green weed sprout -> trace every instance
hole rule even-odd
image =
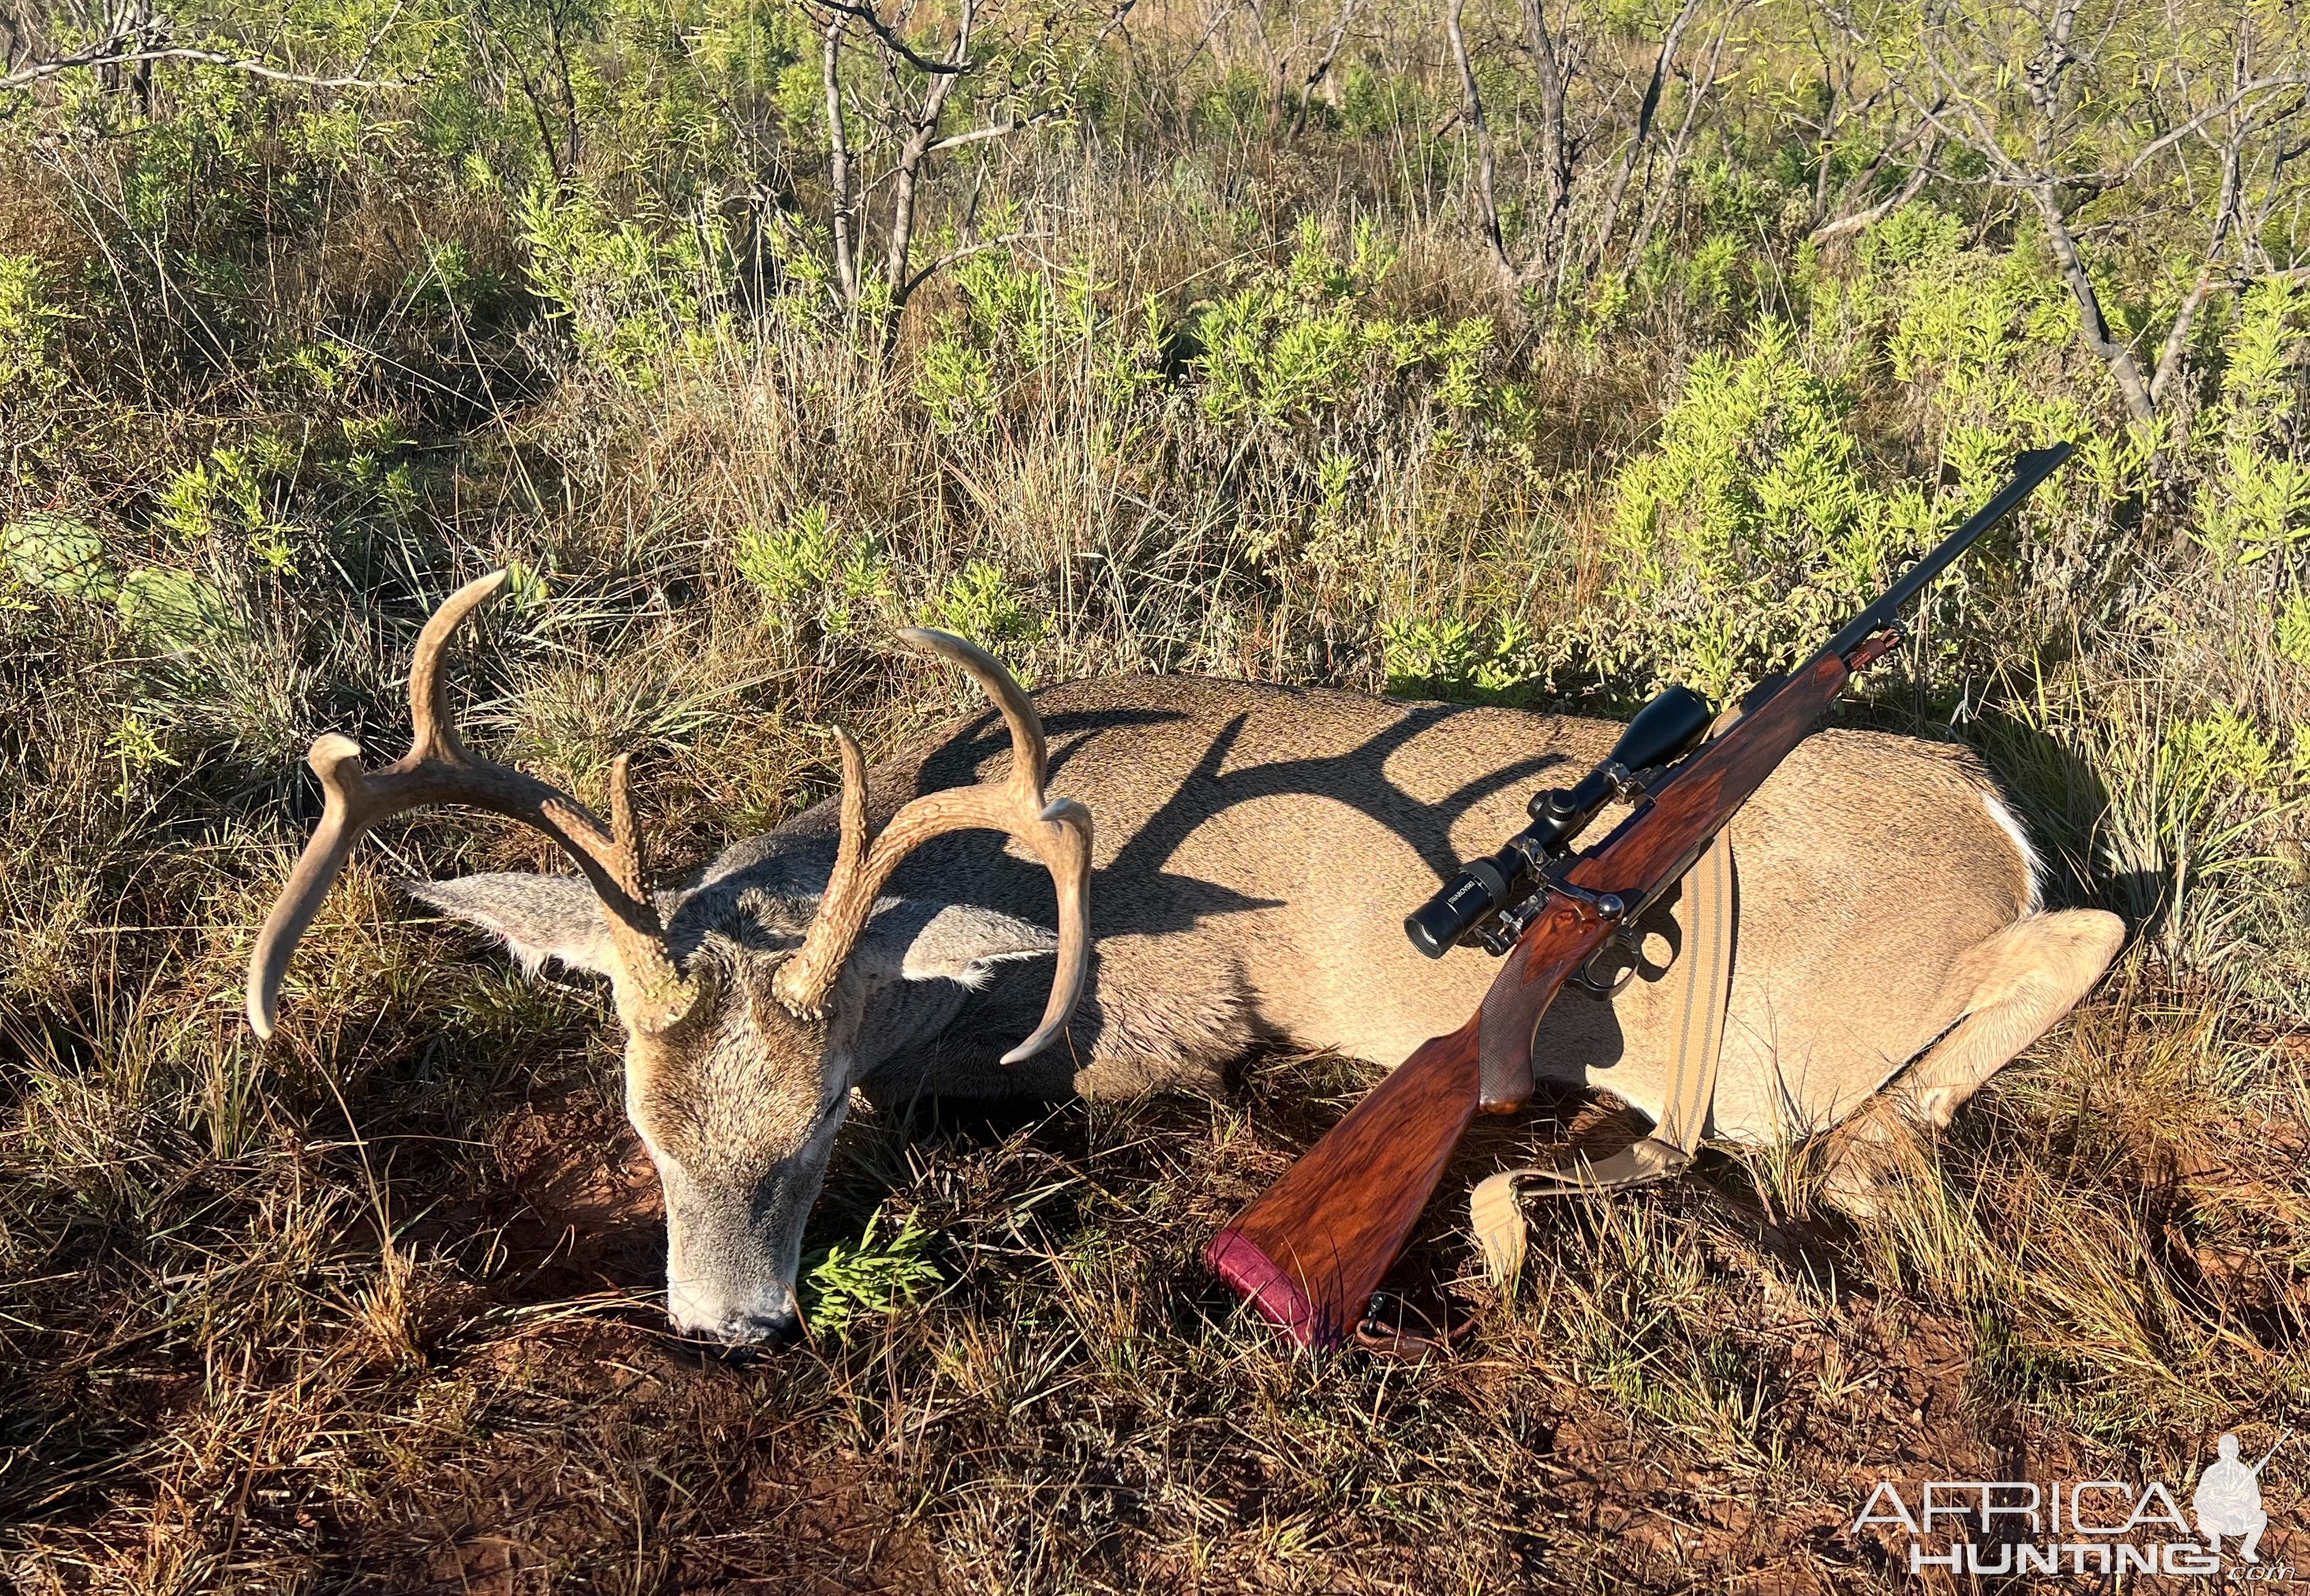
[[[804,1260],[803,1308],[807,1322],[821,1339],[839,1339],[855,1323],[900,1307],[917,1305],[940,1281],[938,1271],[926,1256],[932,1237],[909,1213],[893,1236],[877,1241],[884,1213],[879,1207],[869,1219],[856,1245],[847,1247],[838,1243]]]

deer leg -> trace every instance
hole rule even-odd
[[[1946,1127],[1958,1106],[2079,1002],[2098,980],[2123,941],[2123,923],[2106,911],[2075,910],[2025,917],[1966,952],[1952,972],[1952,983],[1964,995],[1955,1007],[1960,1018],[1928,1050],[1883,1088],[1878,1099],[1838,1136],[1822,1193],[1835,1206],[1857,1218],[1874,1212],[1888,1182],[1897,1176],[1897,1148],[1906,1130],[1933,1132]]]

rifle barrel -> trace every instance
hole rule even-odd
[[[1907,603],[1966,552],[1973,543],[2029,496],[2038,485],[2074,453],[2074,446],[2065,441],[2045,449],[2024,451],[2015,458],[2012,481],[1999,494],[1912,567],[1891,587],[1830,640],[1822,652],[1846,655],[1868,638],[1892,623]]]

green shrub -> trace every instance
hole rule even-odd
[[[739,534],[735,560],[740,576],[760,593],[769,607],[788,624],[814,620],[835,633],[847,633],[890,597],[888,567],[880,551],[866,538],[845,538],[837,532],[829,507],[809,506],[782,528],[745,527]]]
[[[541,183],[527,190],[516,207],[531,287],[545,302],[551,317],[568,327],[579,352],[632,385],[648,386],[661,379],[667,361],[693,365],[728,327],[726,300],[735,266],[725,221],[705,205],[679,217],[614,218],[600,195],[586,192],[564,193]]]
[[[182,547],[195,548],[219,542],[243,545],[270,570],[283,573],[295,569],[299,529],[277,517],[264,478],[294,472],[295,455],[276,435],[258,434],[247,448],[218,447],[208,458],[176,473],[160,488],[158,524]]]
[[[894,1235],[877,1239],[884,1214],[877,1208],[854,1246],[837,1244],[803,1262],[802,1310],[812,1332],[822,1340],[837,1340],[865,1322],[901,1307],[916,1305],[939,1284],[940,1275],[927,1255],[933,1238],[910,1213]]]
[[[1868,486],[1847,418],[1851,399],[1842,386],[1809,368],[1793,327],[1769,320],[1759,328],[1745,353],[1711,351],[1696,359],[1660,428],[1658,450],[1628,464],[1613,484],[1608,545],[1613,563],[1605,611],[1586,631],[1608,671],[1651,668],[1666,675],[1683,666],[1704,690],[1717,694],[1786,667],[1880,585],[1890,558],[1919,542],[1933,525],[1930,503],[1913,488],[1881,496]]]
[[[2224,369],[2218,402],[2207,409],[2197,428],[2198,440],[2214,455],[2195,491],[2191,537],[2208,551],[2218,568],[2249,566],[2289,550],[2310,536],[2310,467],[2291,452],[2285,424],[2293,412],[2301,351],[2310,340],[2297,324],[2310,309],[2310,288],[2277,279],[2257,284],[2245,296],[2237,320],[2226,341]]]
[[[1529,623],[1513,617],[1497,620],[1488,639],[1480,625],[1457,615],[1435,620],[1413,619],[1382,622],[1386,691],[1395,695],[1454,699],[1472,697],[1487,700],[1513,699],[1544,675],[1538,654],[1538,638]]]
[[[42,263],[31,256],[0,253],[0,400],[52,394],[63,386],[66,376],[56,363],[59,325],[67,318],[65,308],[45,297]]]
[[[949,431],[969,430],[994,412],[997,394],[992,364],[985,351],[968,342],[960,330],[951,329],[926,344],[916,379],[916,391],[940,428]]]
[[[1343,260],[1330,250],[1320,222],[1310,217],[1299,227],[1294,256],[1281,270],[1266,273],[1241,291],[1203,306],[1190,325],[1201,354],[1195,364],[1198,400],[1210,421],[1224,426],[1254,417],[1280,421],[1313,420],[1368,397],[1400,374],[1426,373],[1448,407],[1468,409],[1486,396],[1481,381],[1496,352],[1490,319],[1473,316],[1446,325],[1434,317],[1410,322],[1374,313],[1374,297],[1396,259],[1372,224],[1356,227],[1350,256]]]
[[[2280,656],[2294,665],[2310,667],[2310,594],[2297,593],[2288,598],[2274,616],[2273,637]]]
[[[942,587],[925,612],[925,623],[986,645],[1007,642],[1030,642],[1040,638],[1046,630],[1043,618],[1029,610],[1000,568],[985,559],[973,559]]]

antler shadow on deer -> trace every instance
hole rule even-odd
[[[795,1284],[804,1227],[855,1087],[878,1102],[930,1094],[1119,1097],[1176,1085],[1216,1086],[1224,1067],[1255,1045],[1281,1044],[1391,1062],[1462,1021],[1490,982],[1492,962],[1465,949],[1431,965],[1404,941],[1398,921],[1455,866],[1522,820],[1522,787],[1544,769],[1593,766],[1619,729],[1595,720],[1196,678],[1104,677],[1029,694],[986,652],[943,632],[904,631],[902,640],[968,672],[1000,714],[949,724],[868,770],[855,742],[839,730],[840,794],[768,833],[732,845],[682,888],[652,890],[622,757],[612,767],[608,821],[551,785],[468,751],[448,715],[444,655],[458,628],[504,585],[502,571],[460,588],[422,629],[411,665],[412,749],[371,772],[349,738],[324,735],[310,752],[326,812],[255,942],[247,995],[251,1025],[270,1036],[290,956],[362,833],[401,811],[457,803],[512,817],[555,840],[579,875],[494,873],[408,885],[414,897],[494,933],[527,967],[549,959],[607,976],[625,1033],[626,1107],[663,1180],[668,1224],[667,1309],[682,1331],[730,1345],[777,1344],[798,1331]],[[1848,1117],[1889,1085],[1897,1111],[1934,1126],[2089,991],[2120,944],[2121,923],[2100,911],[2043,912],[2029,842],[1976,759],[1949,744],[1830,730],[1805,741],[1732,825],[1740,864],[1739,938],[1711,1134],[1751,1144],[1806,1137]],[[1649,979],[1607,1004],[1557,1004],[1535,1045],[1542,1077],[1605,1089],[1656,1117],[1667,1095],[1673,1021]],[[1868,1136],[1848,1136],[1828,1193],[1863,1209],[1881,1175]],[[998,976],[1048,961],[1048,984]]]

